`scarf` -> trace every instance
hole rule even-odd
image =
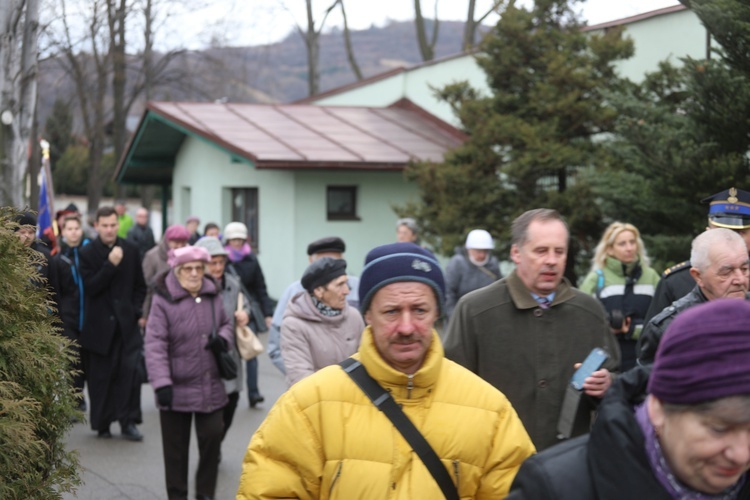
[[[475,259],[467,252],[467,256],[470,262],[476,266],[478,267],[482,267],[486,265],[489,261],[491,256],[488,252],[487,256],[484,259],[480,261]]]
[[[682,483],[673,473],[664,456],[654,428],[648,416],[646,401],[635,408],[636,419],[645,437],[645,449],[651,468],[659,482],[672,498],[683,500],[734,500],[738,498],[738,494],[745,482],[747,474],[743,474],[735,485],[728,488],[723,492],[715,495],[699,492]]]
[[[242,261],[244,258],[252,252],[252,250],[248,243],[244,243],[242,247],[239,250],[235,249],[229,245],[225,245],[225,249],[228,253],[228,257],[229,261],[234,263]]]
[[[312,301],[315,306],[320,313],[324,316],[329,317],[335,317],[341,315],[343,311],[342,309],[336,309],[329,306],[319,301],[315,296],[311,295]]]

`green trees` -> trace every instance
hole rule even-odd
[[[640,227],[649,249],[661,266],[688,259],[691,239],[706,228],[707,207],[699,204],[701,199],[733,186],[742,189],[750,189],[750,163],[747,153],[750,148],[750,58],[746,50],[750,40],[750,7],[737,0],[694,0],[689,3],[719,46],[714,48],[711,60],[685,59],[679,67],[663,62],[658,72],[647,76],[643,84],[611,97],[619,112],[615,128],[615,140],[607,147],[611,155],[589,179],[595,187],[603,213],[609,218],[631,221]]]
[[[443,164],[416,163],[407,170],[408,178],[418,181],[422,194],[421,203],[401,208],[419,218],[425,238],[444,254],[462,241],[469,229],[479,227],[491,229],[507,244],[511,221],[525,210],[543,206],[559,209],[569,221],[574,242],[586,248],[599,235],[601,215],[589,186],[578,178],[579,171],[597,163],[602,149],[596,137],[611,130],[617,114],[605,97],[605,92],[620,88],[624,85],[614,72],[613,61],[632,55],[632,44],[622,38],[620,30],[611,30],[599,37],[581,33],[581,26],[566,0],[537,0],[531,10],[510,7],[484,42],[478,60],[486,74],[493,95],[483,97],[465,84],[457,84],[442,90],[439,94],[454,107],[469,138],[465,144],[448,155]]]
[[[479,61],[486,72],[493,95],[483,97],[463,83],[440,90],[440,95],[453,105],[469,138],[465,145],[448,155],[443,164],[413,164],[406,173],[421,187],[421,201],[398,211],[419,218],[426,239],[441,253],[448,253],[472,227],[485,227],[501,238],[500,255],[507,256],[507,240],[512,219],[526,209],[543,206],[557,208],[571,223],[571,254],[578,260],[579,272],[588,268],[587,252],[600,237],[603,226],[615,220],[629,221],[640,228],[657,269],[688,258],[691,239],[705,228],[707,208],[699,200],[730,187],[750,190],[750,5],[740,0],[682,0],[696,13],[712,36],[711,58],[665,62],[638,85],[618,78],[612,64],[632,53],[632,46],[616,28],[597,36],[583,33],[566,0],[538,0],[530,11],[509,8],[485,42]]]
[[[45,123],[44,137],[50,144],[50,158],[53,170],[56,166],[59,159],[65,152],[68,147],[73,141],[73,115],[70,105],[63,100],[59,98],[54,101],[52,110]]]
[[[64,449],[64,434],[69,427],[76,405],[69,375],[68,341],[55,333],[46,290],[30,285],[30,279],[34,273],[30,259],[38,259],[24,246],[13,232],[12,213],[6,208],[0,208],[0,329],[0,499],[43,499],[60,498],[62,492],[71,491],[78,482],[78,463],[75,454]]]

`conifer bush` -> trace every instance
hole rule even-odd
[[[80,482],[77,453],[65,450],[65,434],[72,424],[73,417],[80,416],[71,382],[69,341],[59,334],[54,322],[53,306],[48,290],[30,284],[37,275],[32,264],[42,258],[39,254],[25,247],[14,233],[16,226],[13,217],[17,212],[6,207],[0,209],[0,499],[60,499],[63,493],[73,491]]]

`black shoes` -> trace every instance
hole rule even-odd
[[[110,439],[113,437],[109,429],[107,428],[108,429],[100,430],[98,431],[97,438],[102,439]]]
[[[214,497],[203,495],[199,495],[201,494],[197,495],[196,496],[196,500],[214,500]]]
[[[121,437],[126,440],[133,441],[143,441],[143,436],[138,430],[135,425],[131,423],[126,425],[122,427],[121,433]]]
[[[255,395],[250,395],[249,400],[250,408],[255,408],[258,403],[262,403],[265,400],[263,396],[259,394]]]

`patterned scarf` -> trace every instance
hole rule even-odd
[[[747,478],[747,474],[743,474],[737,483],[719,494],[713,495],[699,492],[682,483],[673,473],[664,456],[654,428],[648,416],[646,401],[635,408],[636,419],[645,437],[645,449],[652,470],[660,483],[674,499],[687,500],[736,500]]]
[[[336,309],[329,306],[319,301],[315,296],[311,295],[312,301],[315,306],[320,313],[324,316],[329,317],[335,317],[341,315],[343,311],[342,309]]]
[[[242,247],[238,250],[229,245],[230,244],[225,245],[225,250],[229,253],[228,257],[230,261],[234,263],[242,261],[244,258],[252,252],[252,250],[248,243],[244,243]]]

